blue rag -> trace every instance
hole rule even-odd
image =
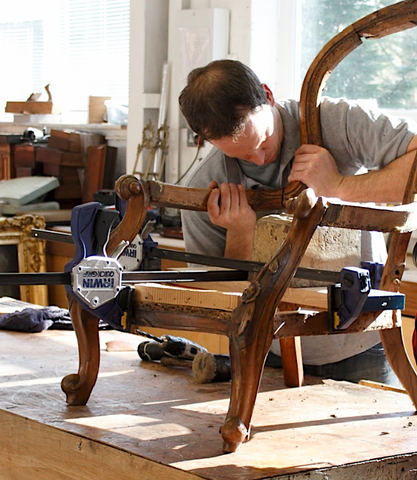
[[[69,313],[67,309],[63,309],[55,306],[51,306],[38,309],[30,308],[26,308],[21,311],[5,314],[0,316],[0,329],[10,330],[31,333],[36,333],[44,331],[53,325],[55,321],[61,320],[65,317],[68,317]]]

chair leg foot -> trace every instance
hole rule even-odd
[[[87,311],[83,309],[79,303],[74,300],[70,302],[70,313],[74,329],[77,335],[79,359],[79,366],[78,373],[65,376],[61,383],[61,387],[66,395],[67,404],[77,406],[86,404],[97,379],[100,361],[99,338],[99,332],[98,327],[99,319]]]
[[[223,446],[223,453],[231,453],[236,451],[241,444],[249,438],[249,434],[248,430],[242,421],[237,417],[232,417],[234,418],[229,418],[221,428],[221,433],[224,441]]]

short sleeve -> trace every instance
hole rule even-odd
[[[343,174],[354,174],[362,167],[369,169],[375,169],[382,168],[395,159],[405,154],[410,141],[417,132],[417,125],[410,121],[389,116],[377,108],[370,107],[362,103],[340,99],[330,99],[325,96],[320,107],[324,146],[330,151],[336,160],[339,170]]]

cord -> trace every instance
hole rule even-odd
[[[197,151],[195,156],[191,164],[181,177],[179,178],[175,184],[176,185],[178,185],[185,176],[186,178],[186,176],[192,168],[196,162],[198,158],[201,149],[202,143],[202,142],[199,137],[197,141]]]

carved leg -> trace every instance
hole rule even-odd
[[[417,376],[407,356],[402,339],[401,330],[399,327],[393,329],[380,331],[381,338],[387,358],[398,378],[406,390],[417,409]],[[391,238],[388,257],[381,281],[380,288],[384,290],[398,291],[405,266],[406,251],[411,234],[407,233],[406,234],[394,233]]]
[[[79,369],[77,374],[72,374],[64,377],[61,383],[62,390],[66,393],[68,405],[86,405],[97,378],[98,374],[100,358],[99,341],[99,332],[98,327],[99,319],[83,309],[79,303],[72,299],[69,302],[69,308],[72,321],[77,337],[79,353]]]
[[[395,328],[393,329],[380,331],[382,341],[386,355],[394,371],[409,395],[415,407],[417,408],[417,377],[415,372],[407,357],[401,336],[401,328]]]
[[[297,268],[315,230],[323,215],[325,208],[321,200],[316,198],[311,190],[305,190],[294,203],[294,218],[287,236],[282,245],[270,262],[260,271],[258,276],[243,293],[240,303],[231,316],[230,351],[232,375],[232,386],[230,403],[226,421],[221,431],[224,440],[223,451],[234,452],[242,442],[249,438],[250,426],[253,410],[261,378],[266,355],[271,345],[273,337],[274,313]]]

